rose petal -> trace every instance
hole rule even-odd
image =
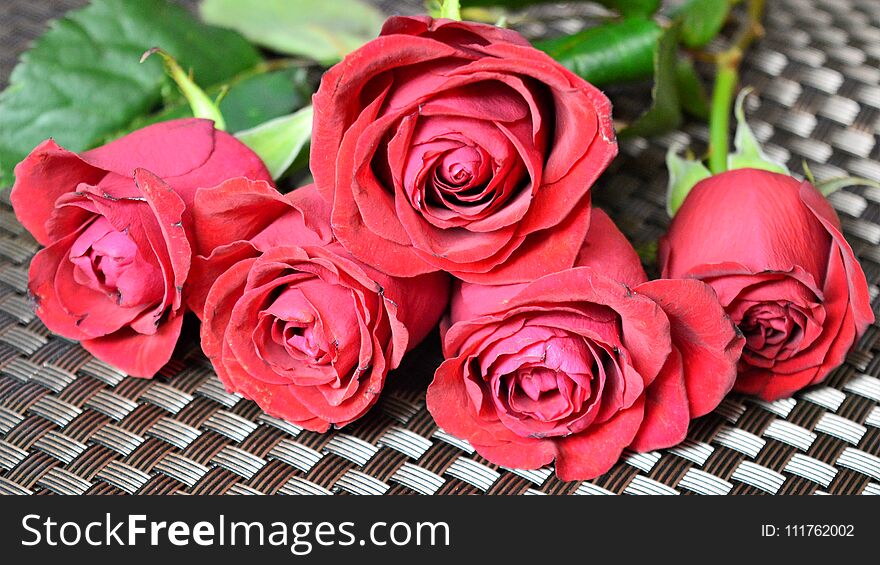
[[[9,196],[17,218],[41,245],[47,246],[63,235],[59,234],[55,237],[50,237],[46,225],[55,210],[55,203],[59,196],[74,191],[80,183],[97,184],[107,173],[85,162],[77,155],[62,148],[51,139],[40,144],[20,163],[15,167],[15,183]]]
[[[185,206],[174,190],[154,174],[144,169],[137,169],[134,174],[135,183],[144,196],[155,217],[155,221],[162,236],[171,269],[173,288],[167,290],[172,296],[171,307],[175,310],[179,309],[182,303],[182,290],[190,269],[192,251],[183,225],[182,216]],[[164,253],[159,249],[155,249],[160,260],[164,259]]]
[[[799,192],[799,196],[806,206],[813,212],[830,235],[834,243],[832,248],[830,261],[835,261],[835,251],[839,252],[843,260],[843,264],[846,275],[845,279],[848,283],[848,295],[852,308],[857,335],[862,335],[875,319],[870,302],[870,297],[864,273],[850,246],[838,228],[839,223],[836,214],[829,204],[813,186],[807,183],[802,183]],[[833,276],[839,276],[829,272],[826,276],[826,281]]]
[[[437,425],[450,434],[468,440],[472,445],[491,446],[502,446],[513,443],[527,448],[549,440],[539,440],[521,437],[513,433],[497,420],[489,421],[478,418],[467,394],[462,381],[464,373],[463,368],[464,356],[445,360],[435,372],[434,378],[427,391],[426,402],[429,410]]]
[[[591,267],[613,279],[633,287],[645,282],[647,278],[638,255],[626,238],[603,210],[592,207],[589,229],[575,261],[574,266],[582,266]]]
[[[556,463],[556,474],[562,481],[587,480],[600,476],[609,470],[620,457],[624,448],[631,444],[643,421],[645,409],[645,402],[643,397],[631,407],[621,411],[614,417],[603,424],[593,426],[582,432],[556,441],[558,452]]]
[[[82,346],[93,355],[132,376],[147,378],[151,378],[170,360],[180,335],[183,317],[172,315],[157,327],[156,333],[152,335],[144,335],[127,328],[106,336],[82,341]]]
[[[638,432],[628,448],[640,452],[670,447],[682,442],[686,438],[690,417],[688,395],[685,385],[681,354],[675,348],[657,378],[646,391],[645,397],[644,418]]]
[[[137,168],[149,169],[158,177],[176,177],[186,174],[203,165],[208,159],[214,149],[214,124],[209,120],[188,118],[157,123],[138,130],[107,144],[83,153],[81,159],[95,167],[131,178]]]
[[[201,319],[202,321],[200,334],[202,350],[214,366],[220,379],[229,390],[233,384],[222,361],[222,354],[226,331],[235,304],[244,291],[249,270],[257,258],[244,258],[232,264],[216,278],[206,297]]]
[[[711,287],[696,280],[654,280],[638,286],[634,289],[637,293],[647,296],[658,303],[669,318],[673,346],[680,353],[689,410],[692,417],[699,417],[713,410],[732,388],[736,377],[736,365],[745,342],[721,307]]]
[[[538,469],[553,462],[557,456],[558,450],[554,441],[547,439],[530,441],[526,443],[505,443],[491,446],[476,444],[472,445],[479,454],[495,464],[516,469]]]
[[[29,272],[28,290],[33,299],[36,312],[48,329],[54,332],[76,340],[88,339],[93,336],[84,332],[79,326],[82,322],[82,314],[71,313],[60,304],[57,294],[55,283],[59,266],[66,261],[69,248],[78,236],[80,232],[73,232],[69,236],[58,241],[35,254],[31,262]],[[93,292],[89,288],[86,292]]]
[[[310,167],[320,194],[329,202],[334,202],[336,193],[349,191],[347,185],[337,187],[337,182],[346,183],[345,179],[336,179],[336,162],[343,136],[353,120],[349,106],[361,87],[374,77],[392,67],[399,67],[455,55],[456,50],[431,40],[410,36],[381,36],[370,43],[372,48],[356,50],[323,74],[320,87],[313,98],[313,105],[315,109]]]
[[[552,230],[536,232],[527,236],[525,240],[502,265],[489,263],[490,271],[484,271],[485,266],[481,264],[453,267],[436,260],[457,277],[468,282],[487,284],[507,284],[532,281],[541,276],[571,267],[578,253],[579,246],[583,241],[589,228],[590,206],[588,201],[579,204],[577,210]]]
[[[279,192],[266,181],[254,181],[238,176],[212,188],[202,188],[196,192],[192,214],[193,238],[197,254],[207,256],[220,246],[240,240],[248,240],[261,231],[274,220],[290,209],[290,205]]]
[[[244,260],[259,257],[259,252],[250,242],[238,241],[228,245],[215,248],[210,257],[194,257],[191,272],[186,288],[187,305],[201,321],[205,319],[204,311],[209,293],[220,276],[232,268],[232,266]]]
[[[528,41],[515,31],[491,25],[468,22],[460,22],[452,20],[434,19],[427,16],[392,16],[386,20],[379,35],[382,36],[401,34],[412,36],[443,37],[445,42],[457,37],[453,42],[462,46],[470,47],[503,41],[519,45],[528,46]]]
[[[192,204],[198,189],[215,186],[232,177],[243,177],[255,181],[264,181],[273,184],[271,175],[260,157],[244,144],[232,135],[223,131],[215,130],[213,151],[202,165],[179,176],[168,176],[163,179],[175,189],[189,208]]]

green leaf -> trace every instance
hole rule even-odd
[[[91,5],[71,12],[35,42],[12,73],[9,86],[0,96],[0,186],[11,185],[13,166],[35,146],[48,137],[54,137],[59,144],[73,151],[82,151],[99,143],[108,135],[126,126],[137,116],[151,111],[160,101],[163,88],[170,83],[157,59],[138,64],[143,51],[158,45],[176,57],[185,68],[191,68],[195,79],[202,84],[218,84],[257,64],[260,58],[256,50],[237,34],[200,24],[185,9],[162,0],[94,0]]]
[[[666,156],[666,163],[669,175],[666,204],[668,216],[673,217],[691,190],[698,182],[712,176],[708,168],[701,162],[697,160],[680,158],[677,153],[679,147],[675,146],[669,149]]]
[[[439,15],[440,18],[445,18],[458,21],[461,21],[461,8],[459,0],[441,0]]]
[[[275,119],[251,129],[237,133],[236,137],[260,156],[274,179],[282,177],[309,141],[311,136],[313,109],[310,105],[292,114]]]
[[[681,55],[676,66],[676,80],[678,95],[682,110],[688,114],[701,120],[708,119],[710,108],[708,95],[702,81],[696,71],[690,58]]]
[[[615,10],[625,17],[636,16],[649,16],[655,13],[658,9],[660,4],[660,0],[594,0],[607,7]]]
[[[661,0],[592,0],[616,11],[624,17],[646,17],[655,13],[659,7]],[[499,6],[511,9],[520,9],[533,4],[555,2],[558,0],[462,0],[461,4],[465,7],[478,6]]]
[[[314,88],[308,78],[307,69],[289,67],[266,72],[258,71],[249,71],[231,81],[219,107],[227,123],[227,130],[233,133],[255,127],[272,119],[289,114],[309,104]],[[157,113],[137,118],[123,129],[107,137],[107,141],[148,125],[162,121],[192,116],[192,111],[186,103],[180,100],[176,100]],[[207,92],[211,96],[218,96],[221,89],[215,87]]]
[[[751,88],[745,88],[739,94],[736,100],[734,112],[737,122],[737,128],[734,140],[735,152],[728,155],[727,170],[747,168],[760,169],[790,175],[790,171],[785,164],[774,162],[764,152],[745,118],[744,107],[745,98],[751,93]]]
[[[583,78],[598,86],[615,83],[645,80],[653,76],[655,52],[662,30],[658,24],[651,20],[637,18],[608,23],[582,31],[576,34],[535,42],[534,46],[543,51]]]
[[[681,40],[687,46],[693,48],[699,48],[710,42],[720,31],[730,11],[730,0],[689,0],[673,11],[672,16],[681,22]]]
[[[379,10],[360,0],[202,0],[200,6],[201,15],[206,22],[235,29],[257,44],[281,53],[307,57],[325,65],[335,64],[347,54],[378,35],[385,18]]]
[[[678,93],[676,68],[678,50],[677,46],[678,36],[678,25],[674,24],[661,33],[654,56],[654,84],[652,90],[652,105],[647,111],[628,127],[621,132],[621,136],[651,136],[677,128],[683,120]]]
[[[815,184],[816,188],[826,197],[844,188],[855,186],[867,186],[880,189],[880,182],[865,178],[859,177],[837,177],[816,183]]]

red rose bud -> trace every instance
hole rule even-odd
[[[210,121],[189,119],[159,123],[79,155],[61,148],[52,139],[44,142],[16,167],[11,199],[17,218],[45,249],[35,255],[30,266],[29,286],[39,317],[51,331],[80,342],[92,354],[134,376],[151,377],[169,360],[181,330],[184,285],[189,272],[192,246],[186,232],[189,227],[189,206],[198,187],[215,185],[230,177],[244,175],[259,179],[269,178],[257,155],[226,133],[215,131]]]
[[[515,468],[536,468],[556,461],[556,474],[563,480],[586,480],[607,472],[626,448],[643,451],[672,446],[684,440],[690,419],[712,411],[732,387],[743,340],[723,311],[710,287],[695,280],[658,280],[649,282],[632,247],[603,212],[593,209],[592,222],[574,268],[543,277],[531,283],[488,287],[464,282],[455,292],[444,338],[444,360],[427,392],[427,406],[440,428],[470,442],[477,452],[494,463]]]
[[[874,320],[865,275],[843,235],[835,211],[812,184],[781,174],[755,169],[737,169],[697,182],[673,219],[669,231],[659,244],[663,277],[700,279],[713,287],[726,310],[748,340],[740,362],[736,390],[771,400],[785,397],[802,388],[822,381],[832,369],[840,365],[851,346]]]
[[[198,257],[193,264],[191,305],[202,316],[202,347],[226,388],[255,401],[266,412],[313,431],[325,431],[332,425],[343,426],[362,416],[378,399],[388,371],[398,366],[405,352],[420,342],[435,325],[448,304],[449,280],[441,272],[404,279],[391,277],[355,260],[331,235],[328,206],[311,185],[283,197],[265,183],[234,179],[212,189],[199,191],[195,207],[196,232],[213,250],[209,257]]]
[[[443,270],[464,280],[495,284],[527,281],[570,266],[589,225],[590,187],[617,152],[608,99],[597,89],[536,49],[517,33],[489,25],[418,17],[391,17],[379,36],[326,72],[315,98],[311,167],[319,193],[332,205],[332,225],[337,238],[353,255],[387,273],[402,277]]]

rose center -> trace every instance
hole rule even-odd
[[[483,157],[479,151],[473,147],[465,146],[445,153],[434,171],[433,185],[434,189],[452,195],[463,190],[473,188],[474,184],[485,182],[485,174],[480,174],[483,164]]]
[[[279,337],[276,341],[285,348],[291,356],[318,365],[325,365],[330,363],[330,357],[323,347],[315,329],[313,319],[307,322],[280,320],[276,319],[275,325],[278,329]]]
[[[319,320],[313,307],[298,288],[292,287],[284,290],[274,301],[270,307],[261,314],[267,322],[271,319],[271,339],[283,352],[279,360],[284,360],[281,364],[286,365],[290,362],[285,357],[313,366],[322,366],[331,364],[332,360],[323,338]]]
[[[761,365],[789,357],[796,352],[804,334],[805,315],[792,305],[784,303],[774,303],[766,304],[762,303],[749,307],[738,325],[746,338],[746,347],[745,358],[756,364]]]
[[[371,370],[373,334],[365,334],[366,325],[374,319],[375,311],[363,313],[356,308],[360,305],[369,306],[352,300],[355,294],[353,289],[330,283],[311,272],[290,269],[268,284],[278,284],[266,294],[254,292],[257,319],[250,340],[254,350],[247,349],[246,356],[255,353],[254,363],[263,362],[269,370],[260,372],[260,379],[274,384],[295,385],[302,395],[296,398],[315,398],[318,394],[329,406],[339,406],[358,392],[362,373]]]
[[[161,298],[163,290],[161,269],[155,264],[144,259],[140,254],[136,242],[126,233],[115,229],[104,216],[95,219],[74,242],[68,254],[68,259],[73,265],[73,278],[79,284],[114,297],[120,305],[127,306],[151,302]]]
[[[387,150],[377,152],[372,164],[373,171],[384,180],[401,188],[411,204],[428,222],[441,229],[464,227],[481,222],[504,208],[507,222],[525,215],[532,194],[540,184],[550,126],[535,109],[539,106],[538,87],[529,81],[512,85],[493,80],[485,80],[447,90],[428,97],[418,108],[407,115],[389,135]]]
[[[585,399],[589,398],[590,388],[589,379],[580,379],[585,386],[575,383],[568,374],[543,367],[535,367],[521,370],[507,380],[509,407],[516,412],[543,422],[553,422],[577,412],[582,408]]]
[[[502,423],[516,434],[525,437],[541,437],[564,436],[583,430],[595,420],[614,413],[621,401],[622,377],[613,349],[580,335],[573,335],[556,328],[528,327],[518,332],[515,339],[505,339],[482,353],[474,372],[479,371],[489,388],[488,395]],[[476,392],[473,397],[476,406],[482,403]]]

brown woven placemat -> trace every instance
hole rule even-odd
[[[733,395],[713,413],[694,422],[687,441],[674,449],[628,455],[608,473],[594,481],[562,483],[547,469],[527,471],[501,469],[478,456],[469,445],[439,431],[425,408],[424,391],[440,356],[436,334],[393,375],[379,405],[355,425],[326,434],[308,432],[263,414],[255,404],[225,391],[193,342],[153,381],[130,378],[91,357],[78,344],[50,334],[33,313],[26,299],[27,265],[38,245],[20,227],[6,202],[0,205],[0,493],[69,494],[271,493],[440,494],[649,494],[880,494],[880,363],[877,326],[871,327],[844,364],[823,384],[771,404]],[[880,180],[880,3],[875,0],[776,0],[768,3],[767,36],[748,56],[743,79],[762,96],[750,108],[751,123],[770,154],[787,161],[794,171],[805,158],[819,178],[848,173]],[[656,239],[665,227],[663,158],[670,143],[703,143],[708,136],[705,125],[689,125],[682,130],[651,141],[636,140],[622,144],[621,155],[595,192],[597,203],[607,208],[636,245]],[[875,304],[880,278],[880,190],[859,188],[833,194],[831,201],[843,219],[845,232],[863,263]],[[4,81],[20,50],[45,27],[45,21],[83,0],[50,1],[6,0],[0,6],[0,82]],[[522,30],[530,36],[580,29],[584,7],[546,6]],[[647,102],[642,97],[618,98],[617,113],[632,115]],[[381,2],[386,11],[418,12],[419,2]]]

